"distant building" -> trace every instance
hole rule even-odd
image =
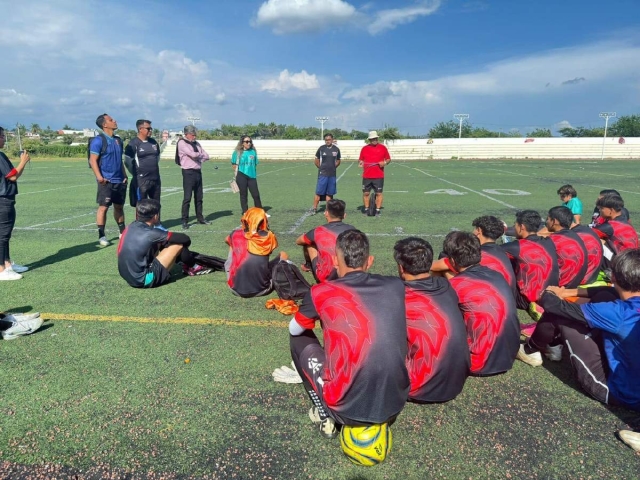
[[[88,138],[96,136],[96,131],[93,129],[88,129],[86,128],[82,130],[59,130],[57,131],[58,135],[70,135],[87,137]]]

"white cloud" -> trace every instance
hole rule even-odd
[[[279,75],[277,79],[271,79],[262,83],[261,91],[282,92],[293,90],[305,91],[318,89],[320,85],[315,74],[311,75],[304,70],[298,73],[291,74],[286,68]]]
[[[414,6],[401,8],[382,10],[377,12],[373,21],[367,28],[369,32],[373,35],[377,34],[386,30],[393,29],[400,25],[413,22],[418,18],[424,16],[428,16],[437,11],[441,4],[441,0],[433,0],[431,1],[423,1]]]
[[[4,107],[24,107],[32,105],[34,101],[33,97],[29,95],[25,94],[19,92],[14,89],[0,89],[0,105]]]
[[[565,120],[561,120],[563,121],[558,122],[553,125],[554,130],[558,131],[559,130],[565,128],[574,128],[569,121]]]
[[[83,89],[80,91],[80,95],[83,95],[92,96],[96,94],[96,92],[95,90],[87,89]]]
[[[310,32],[316,32],[331,27],[339,26],[351,21],[357,14],[357,10],[350,4],[342,0],[268,0],[261,5],[258,11],[254,22],[255,26],[265,26],[271,28],[275,34],[284,34]]]
[[[223,105],[227,103],[227,98],[225,93],[219,93],[215,95],[214,100],[215,98],[215,103],[219,105]]]

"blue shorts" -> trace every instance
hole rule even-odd
[[[316,189],[316,195],[327,195],[332,196],[337,193],[337,184],[336,177],[318,176],[317,184]]]

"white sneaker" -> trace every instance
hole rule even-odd
[[[559,362],[562,360],[562,353],[563,345],[557,345],[555,346],[548,346],[544,354],[546,358],[552,361]]]
[[[7,329],[2,332],[2,336],[4,340],[12,340],[21,336],[27,335],[33,333],[39,329],[42,325],[44,321],[41,317],[39,317],[29,320],[15,321],[11,327]]]
[[[635,451],[640,453],[640,433],[628,430],[618,430],[618,435],[621,440]]]
[[[11,262],[11,269],[17,273],[23,273],[29,270],[29,267],[17,264],[16,264],[13,262]]]
[[[10,268],[6,268],[1,272],[0,273],[0,281],[5,281],[18,280],[23,278],[22,275],[16,272]]]
[[[28,321],[36,319],[40,317],[40,312],[34,312],[30,313],[17,313],[4,315],[0,320],[12,322],[19,322]]]
[[[541,366],[543,362],[541,352],[535,352],[531,354],[527,354],[524,349],[524,344],[521,344],[518,351],[516,358],[521,361],[529,365],[534,367]]]
[[[103,246],[108,246],[110,245],[110,241],[105,237],[107,236],[104,236],[99,239],[99,245],[105,247]]]

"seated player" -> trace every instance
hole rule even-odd
[[[427,241],[416,237],[410,237],[397,242],[394,247],[394,258],[398,266],[398,274],[405,284],[405,302],[407,318],[407,329],[408,351],[406,362],[411,384],[408,400],[420,403],[445,402],[455,398],[462,390],[470,368],[470,356],[465,323],[458,307],[458,297],[447,279],[437,276],[430,276],[429,272],[433,257],[432,247]]]
[[[593,227],[600,224],[604,223],[605,219],[600,216],[600,210],[596,204],[592,216],[592,221],[589,226]],[[613,189],[605,189],[600,191],[598,198],[597,197],[596,202],[604,196],[610,194],[614,194],[622,198],[622,196],[617,190]],[[621,210],[619,219],[629,222],[630,220],[630,215],[628,210],[624,206]]]
[[[548,231],[551,232],[550,238],[555,246],[558,261],[559,273],[559,286],[569,288],[575,288],[582,284],[586,275],[588,266],[587,262],[588,258],[588,253],[583,241],[577,233],[570,229],[574,216],[570,209],[564,206],[558,206],[550,209],[545,224]]]
[[[241,218],[241,227],[235,230],[226,238],[226,242],[229,246],[229,252],[225,267],[227,275],[227,283],[235,295],[245,298],[249,298],[267,295],[273,290],[271,279],[273,267],[281,259],[286,259],[288,255],[284,252],[270,262],[268,257],[277,248],[278,244],[275,234],[269,230],[267,215],[262,208],[254,207],[248,209]]]
[[[159,223],[160,202],[149,198],[138,201],[136,208],[136,221],[130,224],[124,231],[120,239],[117,252],[119,274],[130,286],[138,288],[152,288],[160,286],[168,282],[170,278],[170,270],[178,258],[183,263],[186,274],[195,275],[204,268],[196,263],[194,257],[195,253],[188,250],[191,240],[186,234],[165,231],[153,227]]]
[[[293,361],[313,404],[309,415],[324,437],[333,439],[337,434],[335,422],[347,426],[379,425],[393,422],[406,403],[410,384],[405,362],[407,351],[407,335],[404,285],[400,279],[367,273],[374,259],[369,254],[369,242],[365,234],[358,230],[348,230],[338,235],[334,260],[339,279],[314,285],[303,299],[300,309],[290,323],[290,344]],[[320,343],[313,330],[319,320],[323,332],[324,348]]]
[[[598,281],[603,267],[603,246],[599,237],[592,228],[582,224],[573,224],[570,229],[577,234],[583,242],[587,251],[587,270],[582,282],[581,285],[590,285]],[[603,276],[601,280],[605,279]]]
[[[629,249],[616,256],[611,264],[616,295],[609,294],[604,286],[587,289],[568,290],[550,287],[541,300],[545,313],[533,336],[519,351],[518,358],[529,365],[537,366],[542,363],[540,352],[545,352],[548,345],[557,334],[568,349],[575,378],[584,390],[598,401],[610,405],[620,405],[640,412],[640,357],[637,352],[640,342],[640,249]],[[592,302],[579,305],[561,299],[575,294],[592,298]],[[543,325],[546,329],[544,334],[537,332]],[[556,330],[546,328],[546,324],[551,324]]]
[[[520,329],[515,301],[510,287],[500,274],[480,264],[481,252],[479,239],[471,233],[456,231],[448,233],[443,244],[443,249],[452,270],[458,272],[450,281],[459,298],[459,306],[465,320],[471,359],[470,374],[483,376],[503,373],[511,369],[519,347]]]
[[[542,220],[538,212],[531,210],[517,212],[514,226],[514,230],[517,240],[500,246],[510,259],[515,273],[518,289],[516,300],[517,308],[526,310],[534,317],[539,318],[539,314],[535,310],[535,303],[540,297],[548,285],[557,285],[559,276],[557,256],[553,243],[549,239],[536,235]]]
[[[324,214],[327,221],[327,225],[321,225],[298,237],[296,244],[302,246],[305,258],[305,263],[300,267],[305,271],[312,271],[315,278],[319,283],[337,278],[337,273],[334,267],[332,258],[335,254],[335,244],[337,236],[342,232],[346,230],[355,229],[351,225],[344,223],[346,205],[344,201],[336,199],[327,200],[326,208]]]
[[[600,216],[604,219],[603,223],[594,226],[594,230],[602,240],[605,246],[604,253],[605,260],[604,261],[606,267],[610,266],[610,262],[615,255],[619,254],[628,249],[638,248],[638,236],[634,228],[628,221],[623,218],[622,210],[624,207],[624,202],[622,198],[614,194],[607,194],[598,199],[596,204],[600,211]]]

